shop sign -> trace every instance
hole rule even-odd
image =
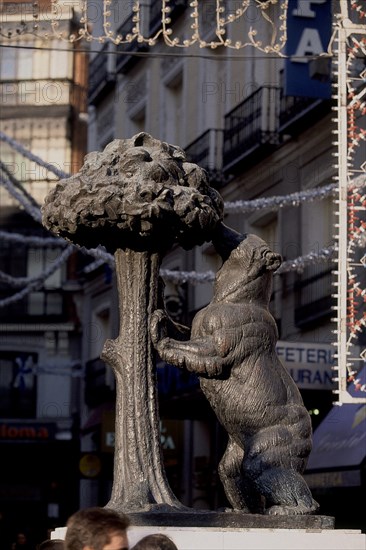
[[[309,64],[309,59],[319,59],[319,55],[326,52],[331,35],[331,7],[332,3],[328,0],[289,0],[288,7],[288,16],[286,52],[288,57],[285,63],[285,96],[302,96],[327,99],[331,97],[331,87],[330,76],[324,81],[311,78]]]
[[[12,441],[16,440],[27,441],[38,441],[54,439],[56,430],[54,423],[24,423],[18,422],[4,421],[0,423],[0,440],[8,440]]]
[[[323,390],[335,388],[335,384],[332,378],[333,376],[332,366],[334,365],[334,347],[329,344],[318,344],[298,342],[294,342],[278,341],[276,347],[277,354],[283,364],[289,372],[297,385],[301,389],[314,389]]]

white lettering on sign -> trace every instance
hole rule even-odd
[[[332,368],[331,368],[334,363],[334,348],[328,344],[315,344],[310,343],[278,341],[276,347],[276,351],[278,356],[291,375],[298,387],[304,389],[333,389],[334,386]]]
[[[315,56],[321,54],[324,50],[321,40],[320,35],[318,30],[313,28],[305,28],[302,34],[295,53],[291,60],[298,63],[308,63],[306,56]]]
[[[324,347],[307,347],[306,344],[299,345],[279,341],[276,347],[277,355],[287,363],[303,363],[326,364],[331,365],[334,363],[333,350],[331,346],[324,345]]]
[[[328,0],[298,0],[297,4],[297,8],[295,8],[291,13],[295,16],[311,18],[315,18],[316,17],[316,13],[312,8],[312,4],[323,4]]]
[[[297,385],[303,388],[308,388],[312,387],[314,388],[323,386],[328,387],[333,385],[332,373],[327,371],[318,369],[314,370],[308,369],[298,369],[288,368],[289,372]]]

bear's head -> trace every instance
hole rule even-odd
[[[281,264],[282,259],[280,255],[271,251],[267,243],[257,236],[253,234],[248,234],[246,238],[232,251],[230,258],[233,263],[237,263],[246,270],[247,274],[251,273],[255,275],[262,273],[265,271],[275,271]]]
[[[215,296],[219,299],[228,299],[239,302],[244,300],[268,302],[271,294],[273,272],[281,265],[281,256],[270,249],[267,243],[257,236],[252,234],[248,234],[231,253],[229,257],[218,272],[216,276],[215,285]]]

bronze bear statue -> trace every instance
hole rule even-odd
[[[232,238],[230,248],[214,243],[225,262],[215,276],[213,300],[194,317],[190,335],[180,331],[161,308],[152,313],[151,336],[155,347],[161,358],[169,364],[195,372],[199,378],[201,388],[220,422],[227,431],[229,438],[228,445],[219,465],[219,473],[227,498],[234,509],[246,512],[282,515],[314,514],[319,508],[302,476],[312,445],[311,421],[297,386],[278,358],[275,347],[278,337],[276,323],[269,310],[273,273],[281,265],[281,257],[270,250],[267,244],[254,234]]]

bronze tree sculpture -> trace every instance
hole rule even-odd
[[[211,239],[211,235],[223,216],[223,202],[219,194],[208,186],[206,174],[201,168],[187,162],[183,150],[157,140],[144,132],[129,139],[112,141],[103,152],[89,153],[79,173],[58,183],[47,197],[43,209],[43,223],[51,231],[78,245],[93,247],[101,244],[114,253],[119,297],[120,325],[119,336],[114,340],[107,340],[101,356],[114,369],[117,389],[114,476],[112,494],[108,507],[127,513],[158,509],[182,509],[183,505],[174,496],[167,482],[161,458],[154,361],[154,351],[149,334],[151,317],[158,304],[158,274],[163,256],[175,242],[187,249]]]

